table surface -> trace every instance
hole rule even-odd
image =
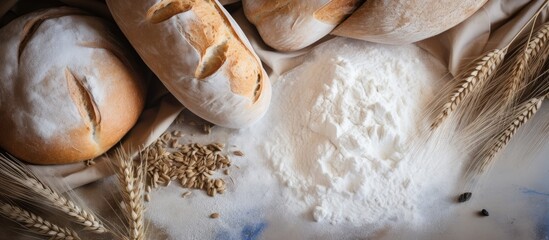
[[[549,105],[545,105],[530,123],[520,130],[479,187],[475,190],[474,197],[466,203],[456,204],[454,195],[442,195],[432,194],[420,211],[426,221],[416,224],[394,222],[389,226],[355,226],[314,222],[311,213],[300,213],[290,212],[285,204],[280,204],[284,187],[274,176],[257,176],[255,169],[271,167],[268,159],[262,159],[258,149],[247,148],[245,143],[255,139],[234,139],[235,131],[214,127],[209,135],[202,134],[198,127],[190,125],[194,117],[187,112],[183,113],[186,121],[175,124],[170,128],[185,131],[193,142],[206,143],[219,141],[238,146],[246,155],[240,159],[233,158],[234,165],[240,167],[231,172],[231,182],[226,193],[213,198],[208,196],[202,191],[194,190],[191,196],[182,199],[181,194],[186,190],[175,184],[153,191],[151,202],[147,203],[147,218],[150,222],[148,230],[155,237],[151,239],[549,239],[549,157],[549,141],[531,138],[546,123],[549,112]],[[83,196],[94,196],[104,194],[106,188],[115,184],[111,178],[81,188],[77,191]],[[95,202],[89,202],[96,208],[104,209],[99,212],[109,216],[108,205]],[[490,211],[490,217],[482,217],[477,213],[484,208]],[[221,216],[218,220],[207,217],[213,212],[219,212]],[[530,147],[536,144],[541,144],[542,148],[532,152]],[[253,200],[241,202],[242,195]],[[531,151],[528,156],[523,153]],[[255,181],[260,177],[263,181]]]

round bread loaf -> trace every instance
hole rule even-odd
[[[314,43],[328,34],[341,22],[359,6],[365,1],[363,0],[285,0],[280,1],[266,0],[242,0],[245,15],[250,22],[255,25],[261,37],[265,43],[276,50],[285,51],[292,51],[301,49]]]
[[[200,117],[217,125],[233,128],[240,128],[248,126],[263,116],[267,109],[271,98],[271,88],[269,79],[246,37],[236,23],[216,0],[107,0],[107,4],[116,22],[144,61],[159,78],[171,93],[189,110]]]
[[[485,4],[488,0],[374,0],[367,1],[333,31],[332,34],[346,37],[387,44],[406,44],[419,41],[434,36],[455,26],[469,17]]]
[[[109,25],[101,19],[75,9],[67,8],[56,8],[39,11],[17,18],[0,30],[0,110],[0,147],[22,160],[37,164],[58,164],[75,162],[93,158],[102,154],[119,141],[136,122],[144,106],[145,94],[144,83],[127,58],[128,53],[116,39]]]

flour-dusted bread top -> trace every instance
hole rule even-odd
[[[74,162],[93,158],[103,153],[117,143],[134,124],[143,108],[145,96],[143,82],[126,57],[127,53],[111,32],[110,26],[101,19],[71,8],[56,8],[36,12],[17,18],[0,30],[0,110],[0,146],[13,155],[26,161],[39,164],[54,164]]]
[[[243,9],[248,20],[256,26],[261,37],[266,44],[277,50],[284,51],[288,51],[299,50],[312,44],[328,34],[341,22],[359,6],[365,1],[363,0],[283,0],[279,1],[269,0],[243,0]]]
[[[270,82],[261,64],[241,30],[230,16],[215,0],[108,0],[107,4],[116,22],[144,61],[178,100],[193,113],[217,125],[233,128],[239,128],[248,126],[263,116],[267,109],[271,96]]]
[[[332,33],[336,35],[380,43],[393,44],[406,44],[422,40],[438,34],[455,26],[469,17],[485,4],[488,0],[375,0],[371,1],[367,1],[360,7],[348,18],[335,29]]]

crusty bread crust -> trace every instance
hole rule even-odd
[[[330,23],[335,26],[342,22],[346,18],[352,13],[354,12],[356,8],[360,6],[364,1],[356,0],[331,0],[313,13],[314,18],[320,21]]]
[[[136,0],[132,1],[118,0],[108,0],[107,4],[117,23],[144,61],[177,99],[193,113],[217,125],[233,128],[240,128],[250,125],[264,115],[270,101],[271,93],[270,82],[261,64],[241,30],[226,11],[214,0]]]
[[[58,164],[75,162],[93,158],[102,154],[119,141],[135,123],[144,105],[145,96],[144,83],[127,58],[128,52],[115,39],[107,23],[82,11],[70,8],[55,8],[32,13],[14,20],[0,30],[0,65],[4,66],[0,71],[0,131],[2,135],[0,146],[18,158],[35,164]]]
[[[332,34],[346,37],[387,44],[406,44],[419,41],[438,34],[453,27],[466,19],[474,13],[485,4],[487,0],[378,0],[374,1],[367,1],[333,31]]]
[[[328,34],[341,22],[353,12],[356,8],[362,4],[365,0],[285,0],[278,1],[268,0],[243,0],[243,7],[245,14],[249,21],[255,25],[264,42],[275,49],[281,51],[292,51],[301,49],[312,44]]]

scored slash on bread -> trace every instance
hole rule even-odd
[[[204,119],[217,125],[233,128],[239,128],[248,126],[263,116],[269,105],[271,94],[270,82],[257,56],[241,30],[230,16],[216,0],[137,0],[133,1],[117,0],[108,0],[107,4],[116,22],[144,61],[178,100],[191,111]]]
[[[84,86],[83,81],[76,78],[69,68],[65,68],[65,76],[70,95],[78,110],[80,114],[82,119],[87,127],[92,131],[92,135],[95,135],[96,129],[99,125],[101,121],[101,114],[93,97],[88,89]]]
[[[147,17],[151,23],[158,23],[166,20],[177,14],[188,11],[193,7],[194,1],[190,0],[166,0],[158,3],[149,9],[147,13]]]

